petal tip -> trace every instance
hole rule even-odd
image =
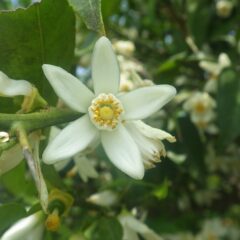
[[[140,167],[138,168],[137,169],[137,165],[135,169],[132,169],[132,171],[127,171],[129,172],[124,171],[127,175],[136,180],[142,180],[144,176],[145,171],[143,166],[142,164],[138,166]]]
[[[101,37],[97,40],[97,43],[105,44],[105,43],[109,44],[110,42],[110,41],[107,37],[103,36]]]

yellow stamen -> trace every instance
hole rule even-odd
[[[110,94],[100,94],[98,97],[93,100],[91,105],[89,108],[89,115],[91,120],[96,127],[102,130],[110,130],[110,131],[117,127],[118,124],[120,120],[120,117],[123,111],[123,107],[121,103],[114,95]]]
[[[114,115],[114,113],[112,109],[113,108],[107,107],[109,106],[105,106],[101,108],[100,109],[99,114],[101,118],[105,120],[109,120],[113,119]]]
[[[55,210],[50,214],[48,216],[45,222],[46,229],[50,231],[57,231],[60,225],[60,220],[59,213],[57,209],[53,209]]]
[[[200,102],[196,104],[195,107],[195,111],[199,113],[203,113],[206,109],[205,105],[201,102]]]

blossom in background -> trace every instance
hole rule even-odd
[[[133,42],[131,41],[117,40],[119,41],[114,42],[113,47],[113,49],[117,52],[115,53],[120,54],[126,56],[132,56],[135,50],[135,46]]]
[[[138,234],[141,235],[142,238],[146,240],[163,240],[163,239],[146,225],[142,222],[130,214],[123,214],[118,217],[118,218],[123,228],[123,240],[138,240],[140,239],[138,235]]]
[[[219,17],[226,18],[230,16],[232,12],[232,10],[234,6],[232,1],[230,0],[218,0],[216,3],[216,8],[217,14]]]
[[[195,239],[197,240],[214,239],[227,239],[238,240],[240,236],[240,232],[236,224],[230,220],[228,219],[221,219],[216,218],[212,219],[209,219],[204,222],[202,228],[201,232],[198,234],[197,235]]]
[[[152,86],[154,85],[153,81],[146,79],[143,80],[135,71],[129,71],[129,72],[121,74],[120,87],[120,91],[123,92],[127,92],[141,87]]]
[[[45,64],[43,70],[47,78],[57,94],[69,107],[78,112],[85,113],[82,117],[71,123],[60,132],[54,140],[50,142],[43,154],[43,159],[45,163],[52,164],[65,159],[71,157],[85,149],[98,139],[100,139],[104,149],[109,158],[115,166],[128,175],[136,179],[142,179],[144,175],[144,163],[147,155],[149,161],[154,161],[159,152],[162,152],[162,144],[159,144],[159,138],[164,139],[168,136],[174,139],[171,135],[163,131],[156,129],[147,136],[137,129],[136,120],[144,119],[157,111],[174,97],[176,93],[175,88],[169,85],[159,85],[140,88],[128,93],[123,94],[119,94],[120,73],[116,57],[114,54],[110,41],[105,37],[101,37],[97,42],[94,49],[92,64],[92,73],[94,93],[76,78],[59,67]],[[141,135],[141,141],[138,140]]]
[[[216,81],[223,70],[225,68],[230,66],[231,65],[231,61],[226,53],[221,53],[218,58],[218,62],[214,62],[205,60],[203,60],[199,62],[199,66],[209,74],[208,80],[205,86],[205,91],[210,92],[216,92],[217,88],[217,81]]]
[[[98,205],[104,207],[108,207],[112,206],[116,204],[118,200],[118,197],[116,193],[110,190],[106,190],[92,195],[88,198],[87,197],[87,201],[93,204]]]
[[[11,227],[5,232],[1,238],[1,240],[21,240],[19,239],[26,240],[42,240],[44,229],[43,218],[43,214],[40,212],[34,214],[20,220]]]
[[[190,113],[190,116],[193,123],[200,128],[206,130],[214,130],[215,127],[211,124],[215,117],[214,107],[215,109],[216,107],[216,103],[215,101],[208,93],[204,92],[195,92],[186,100],[183,106],[184,109]]]

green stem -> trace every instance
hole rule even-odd
[[[27,133],[31,132],[35,130],[44,128],[64,123],[70,122],[82,116],[81,115],[81,114],[77,112],[71,110],[52,108],[38,112],[26,114],[8,114],[0,113],[0,129],[3,131],[10,131],[15,124],[20,123],[24,128]],[[15,135],[14,132],[13,135]]]

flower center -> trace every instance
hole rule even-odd
[[[120,120],[121,115],[124,111],[123,107],[121,103],[114,95],[110,94],[100,94],[99,96],[94,99],[93,100],[91,105],[88,110],[89,111],[89,115],[91,120],[96,127],[102,130],[108,130],[110,131],[116,128]]]
[[[114,115],[114,112],[112,108],[108,106],[103,106],[105,107],[101,107],[99,111],[100,114],[99,114],[102,119],[105,120],[109,120],[113,119]]]
[[[206,109],[204,104],[200,102],[196,104],[195,107],[195,111],[199,113],[201,113],[205,112]]]

